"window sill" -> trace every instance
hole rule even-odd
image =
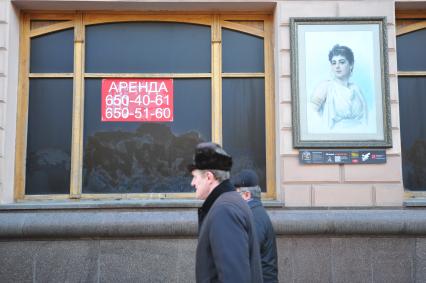
[[[158,199],[152,199],[148,200],[74,200],[52,201],[26,201],[9,204],[0,205],[0,211],[5,210],[43,210],[72,209],[70,210],[79,209],[120,209],[155,208],[196,208],[201,206],[202,201],[191,199],[162,200]]]
[[[426,198],[411,198],[413,199],[408,199],[404,200],[403,205],[408,208],[425,207],[426,207]]]
[[[71,209],[69,210],[82,209],[139,209],[162,208],[196,208],[201,207],[203,201],[194,199],[177,199],[173,200],[169,199],[165,200],[154,199],[152,200],[81,200],[75,201],[71,200],[55,201],[27,201],[8,204],[0,204],[0,211],[17,210],[64,210]],[[284,208],[284,203],[272,200],[263,200],[263,205],[268,208]]]

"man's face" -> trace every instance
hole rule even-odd
[[[207,171],[208,172],[197,170],[193,170],[192,173],[193,179],[192,177],[191,186],[195,187],[196,193],[196,198],[199,199],[204,200],[207,198],[211,191],[210,186],[211,181],[208,174],[211,173]]]

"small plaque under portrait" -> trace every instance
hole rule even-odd
[[[350,150],[303,150],[299,151],[299,159],[301,163],[306,164],[377,164],[386,163],[386,150],[378,150],[352,149]]]

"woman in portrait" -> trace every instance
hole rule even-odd
[[[329,53],[328,58],[331,65],[332,79],[321,82],[315,89],[310,100],[312,107],[321,120],[322,126],[330,130],[337,131],[342,129],[346,129],[362,125],[367,125],[367,106],[363,95],[359,87],[350,81],[354,66],[354,55],[351,49],[346,46],[335,44]]]

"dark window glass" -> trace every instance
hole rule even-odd
[[[169,73],[202,72],[211,73],[211,38],[210,27],[192,24],[174,23],[161,23],[145,22],[143,23],[117,23],[88,26],[86,30],[86,72],[97,73],[97,72],[106,73],[120,72],[129,73],[135,72],[142,73]]]
[[[35,73],[73,73],[74,47],[74,34],[73,29],[69,29],[39,36],[31,39],[30,56],[30,72]]]
[[[266,192],[266,173],[265,134],[265,110],[264,87],[264,78],[245,78],[243,79],[224,79],[223,82],[223,143],[224,147],[233,157],[233,163],[232,174],[238,173],[241,169],[252,169],[257,172],[262,190]]]
[[[402,150],[402,157],[403,177],[404,187],[410,190],[426,190],[426,101],[426,77],[401,77],[398,79],[400,103],[399,102],[400,110],[401,144]]]
[[[405,34],[397,37],[397,63],[399,71],[426,71],[426,58],[425,54],[426,40],[426,29],[422,29],[417,31]]]
[[[222,29],[222,66],[223,72],[264,72],[264,43],[263,39],[255,36],[240,32],[226,29]]]
[[[30,79],[28,123],[27,155],[26,168],[26,186],[25,190],[27,195],[40,194],[69,194],[70,179],[72,112],[73,83],[72,79]]]
[[[195,146],[199,142],[211,140],[211,79],[174,79],[174,121],[166,123],[110,122],[101,122],[101,80],[90,79],[86,80],[85,91],[83,193],[154,193],[177,192],[194,192],[190,184],[192,178],[185,167],[191,162]]]

